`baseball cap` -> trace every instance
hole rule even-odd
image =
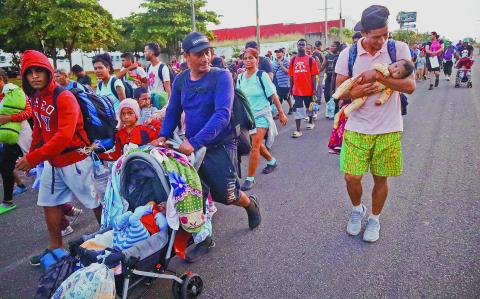
[[[245,48],[246,49],[250,48],[254,48],[257,49],[258,47],[258,46],[257,42],[253,41],[250,41],[246,43]]]
[[[277,49],[273,52],[275,53],[279,53],[282,52],[280,53],[285,53],[285,50],[282,48],[278,48],[280,49]]]
[[[322,46],[322,42],[320,41],[316,41],[315,43],[315,47],[317,47]]]
[[[377,5],[372,5],[364,10],[362,13],[361,21],[356,24],[353,31],[367,31],[377,29],[384,27],[388,24],[389,10],[385,6]]]
[[[198,53],[202,51],[207,48],[212,48],[207,37],[203,34],[199,32],[190,32],[184,39],[182,43],[182,47],[185,53]]]
[[[362,38],[362,36],[360,32],[355,32],[352,37],[352,39],[358,39]]]

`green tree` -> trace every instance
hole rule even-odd
[[[137,25],[139,16],[138,14],[133,14],[128,17],[121,19],[116,20],[118,24],[119,30],[119,34],[120,36],[118,44],[116,45],[116,49],[123,52],[131,52],[133,53],[142,52],[144,48],[145,41],[141,40],[134,31]]]
[[[190,0],[147,0],[140,6],[147,11],[137,15],[137,22],[132,34],[143,42],[152,41],[157,42],[170,54],[179,53],[180,44],[185,35],[191,32],[191,11]],[[203,10],[206,4],[206,0],[195,0],[196,27],[198,31],[206,33],[209,38],[214,38],[213,34],[207,30],[207,24],[211,23],[215,24],[219,24],[219,15],[214,12]]]
[[[240,57],[241,53],[242,50],[238,47],[232,47],[233,55],[232,53],[232,58],[234,58],[235,59]]]
[[[347,28],[342,28],[341,32],[342,34],[342,38],[341,42],[347,43],[351,43],[354,32],[351,29]],[[338,40],[340,40],[340,29],[336,27],[331,27],[330,30],[330,36],[337,39]]]
[[[0,21],[0,37],[7,40],[6,45],[2,44],[1,48],[7,48],[12,51],[22,51],[28,49],[37,49],[42,51],[53,60],[54,67],[56,67],[59,49],[64,49],[71,63],[71,55],[74,50],[81,48],[88,50],[99,48],[107,48],[115,43],[116,33],[115,23],[110,13],[103,9],[96,0],[3,0],[2,17]]]

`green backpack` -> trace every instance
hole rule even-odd
[[[0,104],[0,114],[5,115],[10,115],[17,114],[21,112],[25,109],[26,105],[26,97],[24,93],[21,88],[13,84],[10,83],[5,85],[3,90],[5,94],[4,98]],[[17,144],[21,127],[21,122],[9,122],[0,126],[0,143],[11,144]]]

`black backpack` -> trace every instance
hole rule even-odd
[[[91,93],[87,93],[77,89],[70,91],[75,97],[80,107],[82,114],[84,124],[84,128],[91,143],[97,143],[100,145],[96,152],[102,152],[113,148],[114,144],[114,137],[116,132],[117,120],[112,100],[106,96],[101,96]],[[57,110],[57,101],[59,94],[65,90],[62,86],[57,86],[54,91],[53,98],[53,105]],[[88,144],[84,139],[83,141]]]
[[[67,255],[61,259],[56,263],[50,267],[48,271],[41,276],[38,283],[38,287],[34,299],[49,299],[54,294],[57,289],[62,283],[65,280],[74,272],[74,268],[76,263],[76,259],[69,255]]]
[[[158,69],[158,76],[162,82],[163,86],[165,83],[162,72],[164,67],[168,67],[167,68],[169,72],[170,82],[170,84],[172,84],[177,76],[175,72],[171,67],[170,65],[161,63]],[[147,68],[146,72],[148,73],[151,66],[151,63]]]
[[[125,93],[126,98],[133,98],[134,96],[134,90],[132,86],[128,82],[124,81],[122,81],[123,85],[124,85]],[[118,77],[113,77],[111,81],[110,82],[110,87],[114,96],[118,99],[118,94],[115,88],[115,82],[120,79],[116,78]],[[98,85],[99,90],[101,90],[103,85],[103,81],[100,81]]]
[[[239,156],[249,155],[251,147],[251,143],[249,135],[249,131],[255,129],[255,119],[248,100],[243,92],[235,88],[234,98],[232,106],[232,112],[229,126],[233,132],[233,138],[238,138],[238,147],[237,147]],[[174,87],[180,94],[183,88],[184,88],[185,82],[190,71],[186,70],[179,74],[175,82]],[[224,70],[214,67],[209,71],[213,74],[209,78],[208,86],[214,88],[216,84],[218,74]]]

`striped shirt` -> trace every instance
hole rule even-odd
[[[274,81],[277,87],[290,87],[290,78],[288,74],[281,67],[277,60],[273,60],[273,65]],[[284,57],[283,61],[285,68],[289,69],[289,60]]]

